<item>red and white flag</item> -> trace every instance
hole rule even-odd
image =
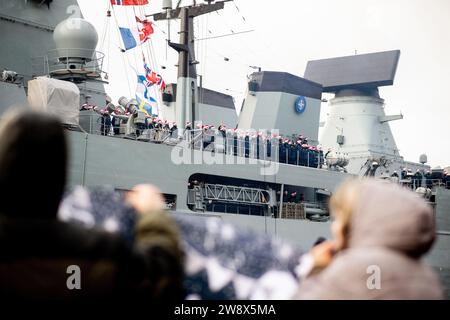
[[[136,6],[147,5],[149,0],[111,0],[111,4],[114,5],[131,6]]]
[[[127,28],[119,27],[120,32],[125,46],[126,51],[146,42],[154,32],[151,22],[146,20],[142,20],[136,17],[136,21],[138,25],[138,28]]]

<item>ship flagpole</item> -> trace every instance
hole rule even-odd
[[[198,109],[198,94],[196,65],[198,62],[195,58],[195,53],[194,18],[203,15],[216,11],[224,9],[224,3],[234,0],[224,0],[216,2],[208,0],[206,4],[197,4],[196,2],[192,5],[183,7],[179,7],[180,1],[178,3],[176,8],[172,9],[171,1],[163,1],[163,12],[146,16],[151,17],[156,21],[176,19],[180,19],[180,39],[179,43],[172,42],[168,38],[168,45],[179,53],[178,72],[175,111],[177,126],[184,130],[186,126],[186,121],[190,121],[193,125],[197,119]]]

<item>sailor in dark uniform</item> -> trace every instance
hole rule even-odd
[[[289,197],[289,202],[296,203],[298,202],[297,196],[297,192],[295,191],[291,193]]]
[[[308,160],[308,146],[307,144],[303,144],[301,145],[300,158],[301,159],[300,164],[302,166],[307,166]]]
[[[245,135],[244,140],[244,144],[245,158],[249,158],[250,148],[250,137],[248,132],[246,132]]]
[[[150,120],[149,118],[148,125],[148,129],[154,129],[155,123],[155,119],[157,118],[151,118]]]
[[[403,168],[400,175],[400,179],[402,180],[407,178],[407,173],[408,173],[406,168]]]
[[[285,152],[284,156],[283,163],[289,164],[289,159],[291,151],[290,151],[292,144],[291,140],[287,139],[288,138],[283,138],[283,144]]]
[[[265,139],[266,149],[266,154],[267,158],[271,159],[269,158],[271,158],[272,138],[269,136],[268,135]]]
[[[295,165],[297,160],[297,151],[296,147],[292,141],[289,141],[288,155],[289,159],[288,158],[288,163],[292,165]]]
[[[283,194],[283,202],[286,203],[288,202],[288,192],[286,189]]]
[[[170,129],[170,126],[167,120],[165,120],[163,125],[163,129],[167,131],[171,130]]]
[[[286,147],[285,142],[280,136],[279,143],[279,159],[280,163],[286,163]]]
[[[307,137],[303,137],[302,142],[302,144],[308,144],[308,138]]]
[[[218,128],[218,133],[222,136],[224,147],[224,153],[228,152],[227,151],[227,143],[226,130],[226,126],[222,123]]]
[[[429,170],[427,170],[424,176],[425,176],[426,187],[430,189],[431,189],[433,185],[431,173]]]
[[[289,153],[291,145],[290,142],[292,142],[288,139],[285,139],[285,143],[286,157],[285,163],[289,163]]]
[[[119,106],[114,110],[111,124],[112,124],[113,130],[114,135],[119,135],[120,133],[120,125],[122,121],[118,116],[120,115],[124,115],[125,113],[125,111],[123,107],[121,106]]]
[[[450,176],[449,174],[445,169],[443,173],[443,177],[442,181],[444,185],[447,189],[450,189]]]
[[[112,101],[112,99],[108,96],[105,97],[106,107],[101,110],[100,109],[101,119],[101,127],[100,132],[101,130],[101,135],[108,135],[110,131],[112,125],[110,112],[108,108]]]
[[[263,141],[262,136],[262,132],[258,132],[256,138],[256,158],[259,159],[260,159],[260,145],[261,145]],[[262,154],[261,157],[262,159]]]
[[[221,124],[218,128],[219,132],[225,140],[226,134],[226,126],[223,124]]]
[[[172,138],[174,138],[178,136],[178,130],[176,122],[173,122],[170,128],[170,134]]]
[[[413,176],[412,182],[414,187],[417,188],[421,186],[422,178],[422,174],[418,168]]]
[[[324,163],[324,156],[322,147],[319,145],[318,147],[317,145],[318,158],[319,164],[318,168],[321,169],[323,167]]]
[[[164,122],[160,119],[158,119],[155,125],[155,129],[156,133],[155,139],[158,141],[161,141],[162,139],[163,123]]]
[[[314,147],[311,147],[312,155],[313,159],[312,162],[311,167],[316,168],[318,168],[319,164],[319,154],[316,147],[312,146]]]
[[[316,167],[317,165],[317,163],[315,161],[316,157],[315,150],[314,146],[309,146],[308,151],[308,166],[311,167]]]

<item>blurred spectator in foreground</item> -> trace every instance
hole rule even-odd
[[[310,264],[309,277],[301,283],[297,298],[304,299],[442,299],[443,295],[439,280],[431,268],[421,262],[421,257],[429,251],[435,239],[435,224],[431,208],[417,195],[394,184],[371,179],[349,181],[338,189],[330,201],[330,209],[335,218],[332,227],[334,242],[328,241],[314,247],[304,259],[303,270],[308,259]]]
[[[68,301],[93,299],[116,300],[141,298],[146,299],[180,299],[182,295],[182,264],[177,231],[173,222],[161,209],[163,202],[159,193],[149,186],[138,186],[128,196],[128,201],[140,214],[135,230],[135,246],[128,245],[122,237],[116,234],[87,229],[57,220],[57,210],[65,188],[67,168],[67,149],[64,131],[58,120],[48,115],[28,111],[6,115],[2,120],[0,128],[0,189],[3,199],[0,205],[0,296],[3,300],[49,300]]]

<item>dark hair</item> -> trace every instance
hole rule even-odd
[[[64,191],[66,180],[67,150],[66,141],[63,127],[56,117],[32,111],[22,111],[9,114],[2,119],[0,130],[0,196],[3,200],[0,205],[0,214],[13,218],[56,218],[58,207]]]
[[[321,237],[320,237],[314,242],[313,247],[314,247],[328,240],[325,239],[327,238]]]

